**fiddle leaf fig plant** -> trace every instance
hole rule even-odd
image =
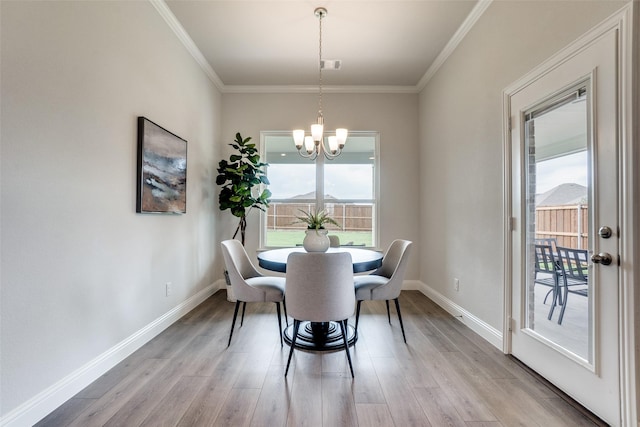
[[[268,186],[269,182],[264,168],[269,165],[260,161],[260,156],[255,144],[251,143],[251,136],[243,139],[240,133],[236,133],[235,142],[230,144],[236,151],[226,160],[221,160],[218,165],[216,184],[222,186],[219,196],[219,206],[222,211],[229,209],[233,215],[239,218],[239,223],[233,235],[233,239],[240,233],[241,241],[244,246],[247,222],[246,218],[252,208],[256,208],[265,212],[269,205],[271,193],[268,189],[264,188],[261,192],[257,191],[263,183]]]

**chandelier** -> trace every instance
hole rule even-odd
[[[322,66],[323,62],[322,57],[322,20],[327,14],[327,9],[323,7],[319,7],[314,10],[315,15],[319,20],[319,105],[317,122],[311,125],[311,130],[310,135],[306,135],[304,129],[298,129],[293,131],[294,142],[299,154],[303,157],[314,160],[322,153],[329,161],[340,155],[345,144],[348,134],[348,130],[343,128],[336,129],[335,134],[328,137],[328,148],[325,144],[323,135],[324,133],[324,121],[322,113]]]

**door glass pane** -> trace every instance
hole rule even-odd
[[[525,116],[526,171],[526,265],[525,320],[528,330],[542,340],[588,362],[593,362],[593,308],[588,262],[589,236],[590,175],[588,108],[587,85],[582,84],[531,109]]]

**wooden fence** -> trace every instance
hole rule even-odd
[[[555,238],[558,246],[582,249],[587,249],[588,245],[588,222],[589,214],[587,205],[572,205],[568,206],[551,206],[537,207],[535,217],[536,231],[536,238]]]
[[[560,206],[540,207],[536,208],[535,220],[536,226],[536,238],[555,238],[559,246],[586,249],[588,244],[588,205],[571,205],[569,206]],[[339,228],[332,225],[328,226],[329,229],[347,231],[372,231],[373,205],[338,203],[325,203],[325,211],[340,224]],[[315,209],[315,203],[278,203],[272,202],[268,209],[267,222],[269,230],[301,230],[306,228],[305,224],[295,223],[296,217]]]
[[[372,204],[325,203],[325,211],[335,220],[340,224],[340,228],[329,224],[328,229],[347,231],[372,231]],[[276,203],[272,202],[268,208],[267,217],[267,225],[269,230],[301,230],[306,228],[306,225],[302,223],[295,223],[297,216],[302,216],[304,212],[314,211],[315,207],[315,203]]]

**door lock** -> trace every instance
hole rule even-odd
[[[592,255],[591,259],[595,264],[610,265],[612,262],[612,256],[608,253],[598,253],[600,254],[596,254]]]
[[[606,239],[610,238],[613,234],[611,227],[605,226],[600,227],[600,228],[598,232],[599,236],[605,239]]]

